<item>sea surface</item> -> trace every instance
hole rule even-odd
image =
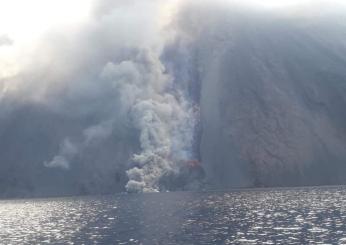
[[[97,196],[39,199],[15,200],[0,200],[0,244],[151,244],[286,244],[346,244],[346,187],[312,187],[305,188],[246,190],[220,191],[214,192],[185,192],[146,194],[125,194],[110,196]]]

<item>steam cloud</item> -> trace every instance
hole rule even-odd
[[[0,35],[0,46],[11,45],[13,44],[13,40],[11,39],[6,35]]]
[[[137,192],[150,192],[190,188],[193,182],[212,188],[346,183],[345,148],[346,117],[343,109],[346,103],[345,68],[346,60],[344,4],[340,1],[324,1],[277,5],[267,4],[271,1],[139,1],[117,1],[101,0],[94,4],[89,20],[74,29],[62,29],[49,32],[21,59],[29,62],[19,62],[17,71],[0,75],[0,191],[3,196],[104,193],[120,191]],[[0,35],[0,45],[16,45],[16,41]],[[323,6],[324,13],[318,11]]]

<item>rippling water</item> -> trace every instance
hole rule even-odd
[[[187,244],[342,244],[346,244],[346,187],[325,187],[323,188],[308,188],[253,190],[225,192],[185,192],[154,194],[106,196],[20,200],[8,200],[0,202],[0,238],[1,244],[46,244]]]

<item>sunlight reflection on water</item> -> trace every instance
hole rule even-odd
[[[308,243],[317,244],[346,244],[346,187],[308,188],[254,190],[226,192],[209,192],[205,193],[191,192],[185,192],[136,195],[100,196],[0,201],[0,239],[2,244],[80,244],[84,243],[89,244],[304,244]]]

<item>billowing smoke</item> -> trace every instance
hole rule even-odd
[[[0,46],[11,45],[13,44],[13,40],[12,40],[6,35],[0,35]]]
[[[111,81],[113,87],[118,91],[120,99],[121,110],[125,112],[131,125],[139,131],[140,152],[133,155],[130,160],[131,168],[127,172],[129,180],[126,186],[127,190],[133,192],[152,191],[156,191],[160,190],[159,181],[162,176],[170,172],[179,172],[179,162],[189,160],[192,156],[191,152],[193,141],[193,135],[195,124],[195,117],[192,104],[186,99],[184,93],[172,84],[173,80],[169,75],[165,73],[164,67],[159,59],[158,55],[150,50],[140,50],[138,54],[130,60],[125,60],[116,64],[110,62],[104,68],[101,75],[102,78]]]
[[[19,49],[12,58],[0,57],[0,146],[0,192],[2,196],[48,195],[129,192],[149,192],[206,188],[332,184],[346,183],[345,166],[346,85],[345,4],[340,1],[280,1],[262,0],[232,1],[228,0],[206,1],[189,0],[185,1],[117,1],[103,0],[93,2],[89,18],[77,25],[52,29],[28,47]],[[0,51],[7,55],[9,49],[15,49],[18,42],[5,33],[0,38]]]

